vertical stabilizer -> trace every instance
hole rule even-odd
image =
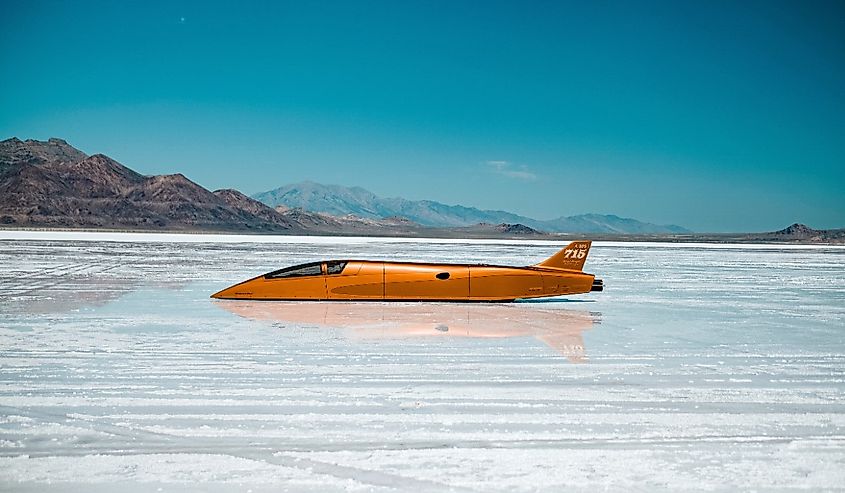
[[[552,268],[581,271],[584,265],[591,245],[591,241],[587,240],[577,241],[571,243],[551,257],[535,265],[538,267]]]

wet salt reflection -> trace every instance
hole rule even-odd
[[[221,300],[214,305],[244,318],[290,324],[304,324],[345,330],[350,337],[364,339],[418,337],[505,338],[518,337],[534,337],[573,362],[583,362],[586,358],[582,333],[600,322],[600,313],[576,310],[547,308],[538,303],[526,304],[448,303],[316,302],[270,302]]]

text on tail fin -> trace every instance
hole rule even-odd
[[[551,257],[535,265],[535,266],[581,271],[584,265],[591,245],[591,241],[587,240],[577,241],[571,243]]]

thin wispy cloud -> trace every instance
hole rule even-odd
[[[510,178],[525,181],[533,181],[537,179],[537,175],[529,170],[527,166],[523,165],[516,166],[507,161],[499,160],[491,160],[485,162],[491,172]]]

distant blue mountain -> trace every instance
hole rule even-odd
[[[691,233],[687,229],[674,225],[658,225],[613,215],[585,214],[558,218],[551,220],[538,220],[501,210],[485,210],[457,205],[450,205],[428,200],[413,201],[402,198],[382,198],[363,188],[328,185],[307,181],[280,187],[276,189],[256,194],[251,197],[273,207],[282,206],[338,216],[353,215],[364,218],[375,219],[400,216],[424,226],[439,227],[457,227],[474,225],[479,223],[502,224],[500,223],[521,224],[546,232],[647,234],[652,233]]]

